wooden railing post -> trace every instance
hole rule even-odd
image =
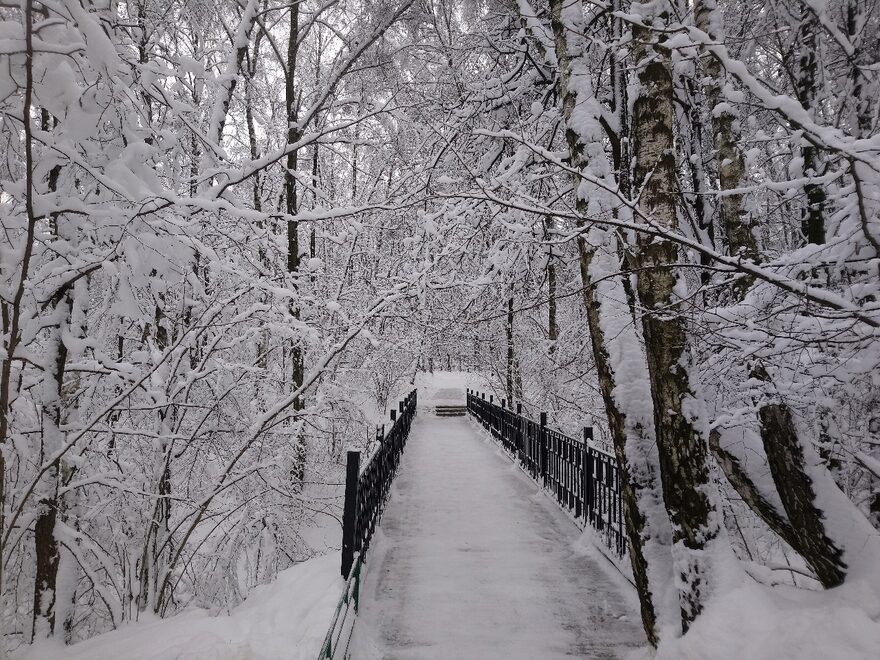
[[[341,572],[343,577],[348,578],[354,559],[356,540],[358,487],[360,468],[360,451],[348,451],[347,458],[346,480],[343,519],[342,557]]]

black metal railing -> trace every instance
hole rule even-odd
[[[467,390],[467,410],[478,420],[534,480],[553,493],[560,506],[570,512],[581,525],[589,524],[603,535],[609,548],[622,558],[626,552],[626,536],[624,527],[617,461],[614,456],[590,444],[593,436],[591,427],[584,428],[583,439],[575,439],[547,426],[547,414],[542,412],[538,422],[521,415],[521,404],[515,411],[507,407],[505,401],[496,404],[492,395],[486,401],[486,394]]]
[[[383,425],[377,431],[377,446],[361,468],[361,452],[348,451],[344,506],[341,573],[346,579],[346,585],[319,653],[318,660],[349,659],[349,646],[359,605],[359,597],[362,568],[371,539],[386,503],[417,408],[417,391],[413,390],[390,414],[392,425],[386,435]]]
[[[391,411],[392,427],[386,434],[382,426],[377,433],[378,445],[361,469],[359,451],[348,451],[348,458],[343,519],[342,576],[347,577],[351,569],[356,554],[365,555],[388,496],[393,478],[396,473],[417,407],[417,391],[413,390],[399,405],[399,409]]]
[[[342,595],[335,609],[333,618],[320,650],[318,660],[331,660],[338,659],[343,660],[349,657],[349,648],[359,604],[361,569],[362,565],[359,556],[354,562]]]

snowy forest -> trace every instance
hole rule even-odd
[[[767,592],[797,593],[865,628],[880,620],[880,1],[862,0],[0,0],[0,322],[0,657],[74,644],[143,619],[172,616],[190,607],[227,610],[288,567],[339,545],[340,490],[347,448],[370,449],[379,424],[420,372],[444,369],[478,373],[487,391],[576,435],[587,424],[618,461],[629,552],[647,653],[677,644],[743,580]]]

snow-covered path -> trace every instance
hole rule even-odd
[[[386,659],[479,660],[546,660],[565,657],[594,658],[619,658],[627,648],[645,644],[636,613],[612,576],[593,558],[576,550],[580,532],[537,487],[488,441],[467,417],[438,418],[422,403],[390,499],[367,559],[367,566],[355,639],[355,656],[360,660]]]

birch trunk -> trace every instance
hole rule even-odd
[[[581,235],[578,240],[580,267],[592,350],[609,426],[619,466],[623,505],[630,551],[629,556],[639,596],[642,621],[648,640],[655,645],[659,642],[658,618],[661,614],[663,595],[670,577],[670,568],[667,564],[669,535],[668,522],[656,515],[660,508],[659,466],[653,445],[651,418],[627,409],[635,400],[631,386],[639,382],[638,365],[644,370],[643,354],[627,309],[611,309],[614,300],[626,300],[620,278],[605,279],[597,292],[591,268],[597,256],[596,247]],[[584,60],[587,54],[583,33],[583,9],[581,0],[550,0],[551,19],[558,69],[557,87],[566,124],[566,136],[572,165],[582,172],[591,169],[607,176],[612,176],[604,154],[601,133],[596,129],[601,112],[589,86],[590,82]],[[591,211],[585,190],[580,190],[580,177],[574,177],[574,186],[579,189],[576,202],[579,213],[586,218]],[[618,383],[614,368],[622,364],[619,358],[624,353],[630,361],[626,382]],[[614,360],[606,341],[605,325],[619,323],[622,318],[624,322],[615,330]],[[606,240],[606,250],[616,254]]]
[[[724,230],[729,254],[756,261],[758,257],[757,243],[753,234],[749,217],[744,207],[742,194],[728,192],[742,187],[745,170],[744,156],[740,147],[741,140],[740,119],[733,106],[725,102],[722,90],[727,80],[726,75],[719,61],[710,55],[704,53],[700,61],[705,75],[704,92],[708,102],[712,120],[713,136],[720,197],[721,224]],[[714,41],[723,42],[724,36],[722,17],[715,0],[695,0],[694,9],[696,26]],[[742,278],[737,281],[738,297],[751,285],[751,278]]]
[[[642,324],[648,364],[665,505],[673,527],[673,554],[678,587],[682,626],[685,631],[701,612],[713,584],[713,546],[720,542],[719,514],[711,496],[706,441],[700,427],[700,404],[692,389],[689,371],[691,366],[686,323],[679,310],[683,285],[676,267],[679,260],[678,247],[674,242],[642,233],[638,239],[636,260],[638,268],[637,294],[643,310]],[[673,83],[669,50],[656,47],[657,34],[650,28],[633,27],[633,60],[639,63],[638,74],[640,90],[633,109],[634,157],[634,189],[639,191],[638,210],[643,219],[672,232],[679,230],[676,204],[677,182],[674,141]],[[665,2],[639,6],[644,23],[655,26],[669,21],[669,7]]]

